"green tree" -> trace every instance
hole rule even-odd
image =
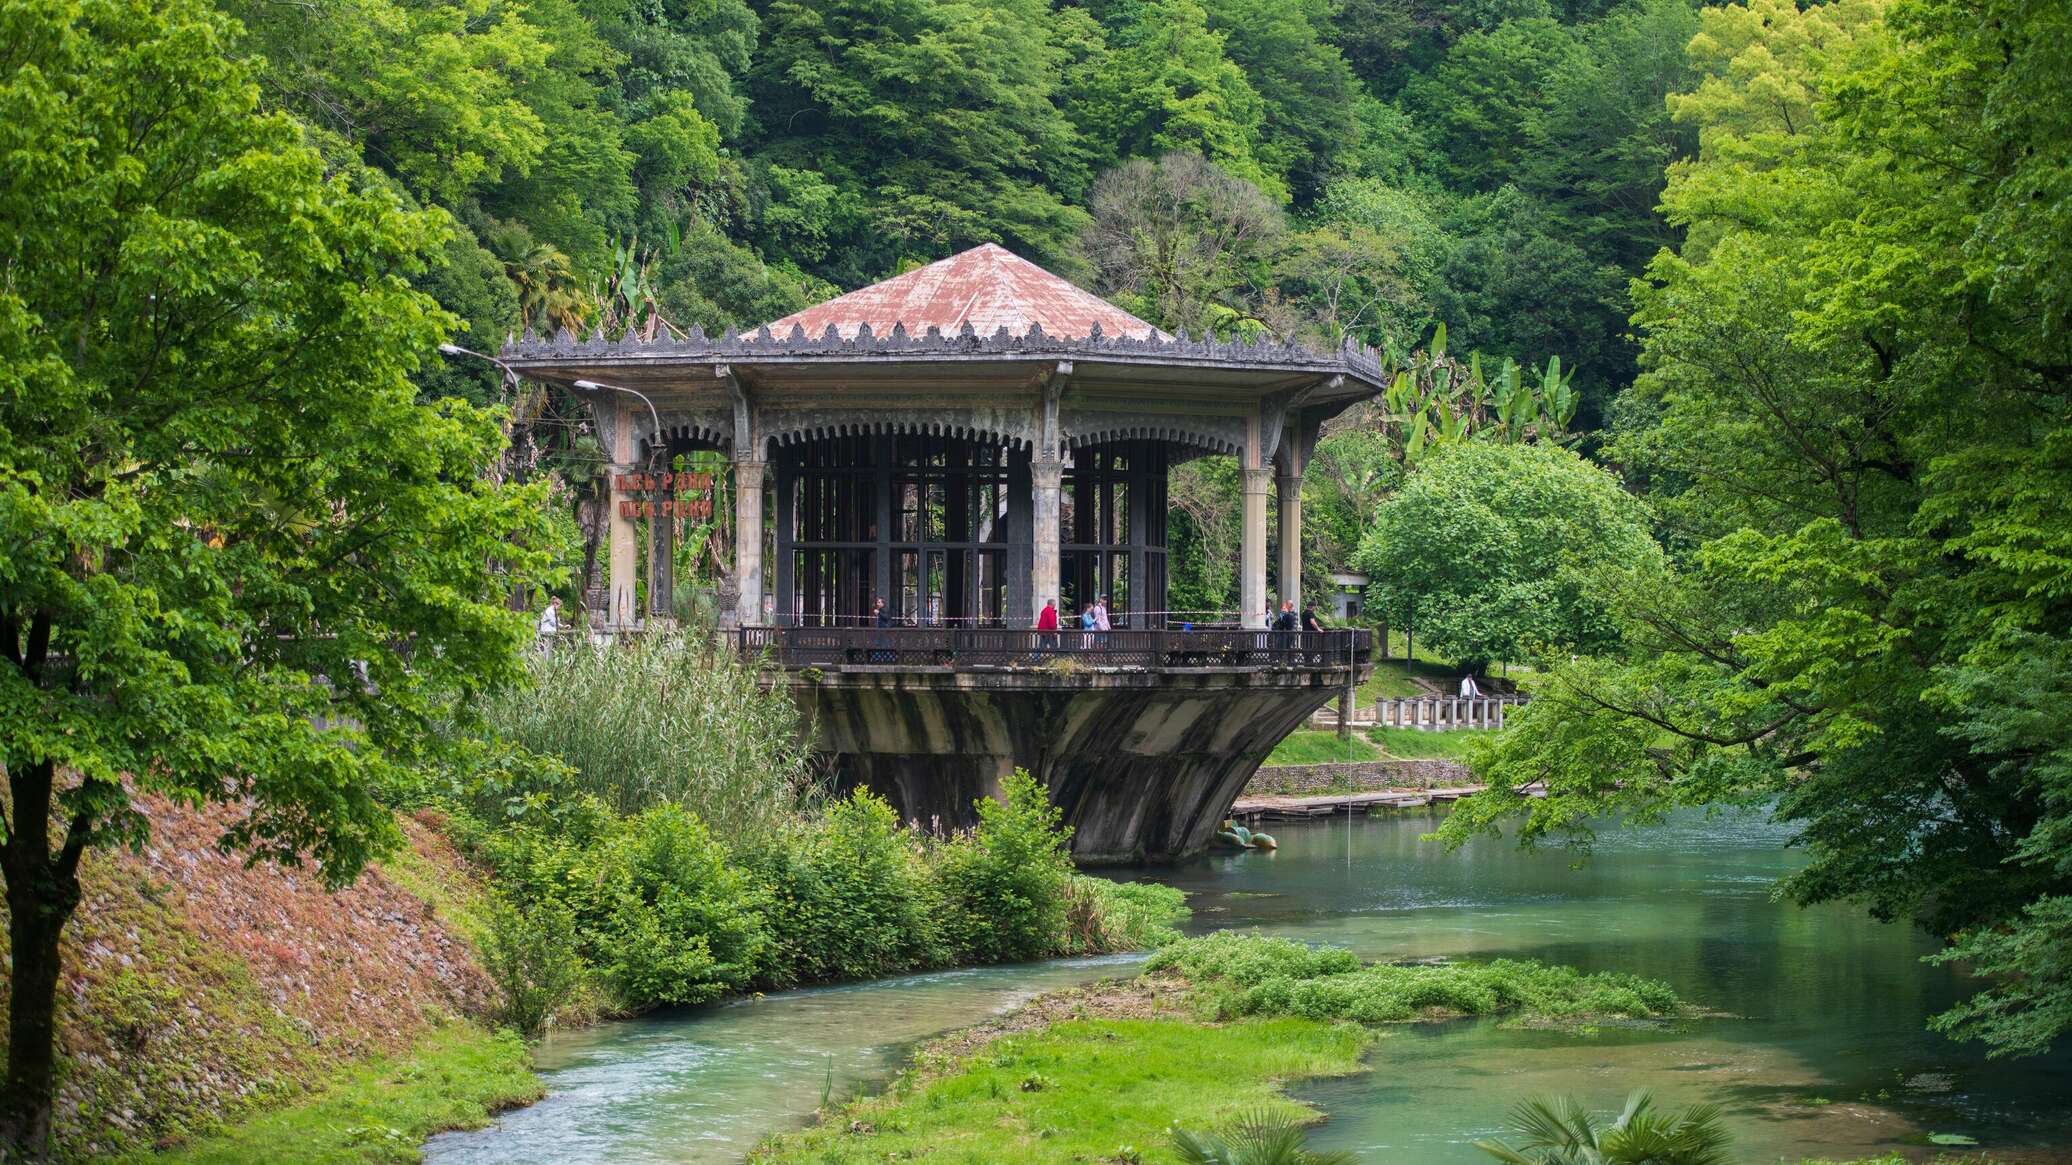
[[[1354,561],[1368,577],[1368,609],[1385,614],[1393,625],[1415,625],[1420,638],[1448,657],[1468,665],[1539,657],[1543,652],[1603,649],[1616,641],[1617,629],[1602,615],[1587,585],[1586,568],[1612,563],[1644,575],[1659,564],[1660,552],[1649,535],[1646,510],[1603,471],[1560,447],[1469,441],[1443,451],[1422,465],[1379,509]]]
[[[7,1078],[0,1094],[0,1137],[27,1159],[49,1151],[60,934],[80,901],[80,866],[92,849],[144,843],[148,823],[131,798],[142,791],[231,809],[222,843],[260,860],[313,861],[327,884],[345,884],[399,835],[378,795],[435,746],[427,725],[460,711],[471,692],[514,679],[527,627],[501,600],[540,563],[511,538],[527,530],[534,498],[488,485],[481,473],[500,448],[494,418],[458,402],[421,406],[409,376],[454,322],[408,284],[445,238],[441,215],[406,212],[391,194],[332,176],[286,116],[262,114],[250,70],[226,57],[234,26],[194,0],[33,0],[0,8],[0,150],[10,160],[0,184],[0,546],[0,759],[9,787],[0,869],[6,884],[11,965]]]
[[[1671,108],[1699,132],[1700,156],[1672,168],[1664,205],[1688,238],[1635,288],[1648,368],[1635,389],[1649,405],[1610,450],[1654,482],[1658,508],[1684,552],[1670,581],[1606,576],[1600,588],[1626,650],[1561,668],[1513,729],[1476,761],[1498,791],[1463,804],[1442,831],[1456,840],[1515,817],[1523,839],[1589,843],[1589,820],[1608,811],[1645,820],[1682,803],[1772,802],[1811,859],[1783,885],[1798,902],[1849,900],[1956,942],[1948,953],[2018,975],[1938,1021],[2008,1053],[2046,1048],[2072,1023],[2072,968],[2050,956],[2072,886],[2072,530],[2062,516],[2063,483],[2072,477],[2072,233],[2065,230],[2067,113],[2043,96],[2072,84],[2065,13],[1915,0],[1844,0],[1803,10],[1781,0],[1704,11],[1690,52],[1706,78]],[[1529,808],[1507,790],[1543,777],[1550,795]]]
[[[755,75],[762,161],[817,175],[849,196],[825,262],[813,264],[817,273],[847,285],[882,276],[908,258],[933,258],[978,242],[995,241],[1046,263],[1066,259],[1085,217],[1060,191],[1084,187],[1084,169],[1074,128],[1051,100],[1061,80],[1062,54],[1042,0],[778,0],[766,11],[767,35]]]
[[[554,45],[517,9],[489,0],[428,4],[395,3],[391,0],[347,0],[321,6],[231,1],[222,8],[241,21],[244,34],[233,41],[234,52],[255,56],[266,101],[343,142],[367,163],[396,177],[418,197],[449,203],[511,174],[531,171],[547,147],[547,128],[520,92],[525,82],[546,68]]]
[[[1262,327],[1262,289],[1271,283],[1271,265],[1287,228],[1279,206],[1256,186],[1222,169],[1195,153],[1175,152],[1154,160],[1134,159],[1101,176],[1089,198],[1092,219],[1080,245],[1095,271],[1098,289],[1157,325],[1198,334]]]
[[[1487,32],[1475,31],[1458,39],[1435,69],[1407,85],[1402,98],[1431,139],[1438,152],[1436,168],[1458,187],[1488,191],[1514,179],[1529,155],[1528,127],[1546,110],[1548,81],[1577,50],[1574,32],[1549,17],[1513,19]]]
[[[1260,189],[1279,203],[1289,196],[1284,176],[1263,157],[1267,106],[1243,69],[1225,52],[1229,33],[1212,30],[1207,12],[1196,0],[1150,0],[1085,84],[1072,113],[1083,138],[1100,162],[1186,152],[1200,155],[1221,170]]]
[[[1327,41],[1331,16],[1327,0],[1203,0],[1209,26],[1225,36],[1225,52],[1263,101],[1263,118],[1256,153],[1264,170],[1281,178],[1294,193],[1308,200],[1342,167],[1341,159],[1358,149],[1364,127],[1356,115],[1357,82],[1338,49]]]

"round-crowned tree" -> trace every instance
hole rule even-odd
[[[1467,442],[1424,462],[1380,508],[1353,561],[1368,577],[1368,606],[1395,625],[1413,627],[1419,639],[1464,666],[1532,658],[1545,651],[1593,651],[1616,642],[1617,628],[1591,597],[1587,576],[1605,568],[1646,570],[1661,562],[1661,550],[1650,535],[1647,509],[1604,470],[1558,446]]]

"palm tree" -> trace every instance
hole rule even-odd
[[[1599,1126],[1597,1117],[1574,1098],[1538,1098],[1521,1103],[1511,1114],[1510,1123],[1525,1139],[1518,1148],[1494,1141],[1475,1141],[1476,1148],[1509,1165],[1727,1165],[1730,1135],[1721,1122],[1717,1105],[1697,1104],[1676,1113],[1657,1113],[1650,1091],[1637,1090],[1628,1096],[1623,1112],[1610,1126]]]
[[[1199,1133],[1177,1127],[1169,1130],[1181,1161],[1189,1165],[1357,1165],[1357,1159],[1348,1152],[1315,1152],[1305,1148],[1306,1132],[1303,1125],[1289,1116],[1262,1109],[1242,1114],[1222,1133]]]

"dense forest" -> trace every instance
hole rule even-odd
[[[332,164],[452,216],[444,263],[419,279],[481,349],[521,330],[753,326],[830,295],[990,240],[1078,280],[1165,328],[1416,347],[1444,322],[1454,350],[1536,364],[1557,355],[1572,378],[1577,429],[1595,429],[1636,371],[1627,283],[1678,232],[1656,211],[1666,168],[1696,142],[1663,101],[1697,77],[1683,49],[1698,25],[1688,0],[1438,2],[1434,0],[1097,0],[1084,6],[1035,0],[801,0],[350,2],[317,6],[228,0],[267,103],[306,124]],[[1176,480],[1174,608],[1225,611],[1235,604],[1235,473],[1203,464]],[[1394,460],[1354,440],[1322,453],[1313,571],[1344,565]],[[420,378],[428,392],[488,399],[496,385],[485,365],[464,360]]]
[[[262,856],[305,856],[340,883],[397,841],[388,797],[466,738],[446,733],[487,692],[522,684],[533,620],[514,603],[577,575],[568,517],[597,460],[573,408],[535,395],[561,474],[511,473],[509,400],[483,361],[436,362],[441,340],[492,350],[510,331],[746,326],[978,242],[997,241],[1168,328],[1382,346],[1410,375],[1326,438],[1304,484],[1310,564],[1366,566],[1370,607],[1452,664],[1536,663],[1533,703],[1469,758],[1490,789],[1454,810],[1442,832],[1589,845],[1597,824],[1725,803],[1771,807],[1808,856],[1783,891],[1917,924],[1985,978],[1938,1026],[2007,1054],[2046,1050],[2072,1021],[2072,111],[2072,7],[2063,0],[1769,0],[1552,5],[1546,0],[1114,0],[642,0],[13,0],[0,6],[0,745],[11,813],[0,846],[11,933],[10,1045],[0,1139],[46,1137],[61,929],[78,905],[84,856],[149,836],[124,782],[251,811],[222,844]],[[1172,606],[1230,610],[1236,488],[1229,459],[1203,458],[1174,475]]]

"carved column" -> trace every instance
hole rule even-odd
[[[1279,552],[1278,598],[1293,601],[1301,608],[1302,546],[1302,471],[1298,464],[1291,472],[1290,463],[1296,459],[1290,456],[1290,448],[1284,444],[1275,482]]]
[[[1060,553],[1060,498],[1063,467],[1053,447],[1040,452],[1031,465],[1032,522],[1031,619],[1039,615],[1046,602],[1056,600],[1059,595]]]
[[[625,477],[634,471],[635,445],[633,419],[625,404],[615,402],[610,408],[612,422],[607,445],[611,461],[607,469],[611,488],[607,507],[608,593],[606,608],[607,627],[614,629],[635,626],[639,621],[636,599],[638,543],[634,518],[627,512],[633,500],[622,486]]]
[[[1273,471],[1270,467],[1247,467],[1242,470],[1242,512],[1240,585],[1241,625],[1248,628],[1266,627],[1266,561],[1267,495]]]
[[[764,482],[767,462],[738,455],[734,463],[735,485],[735,579],[739,592],[737,600],[737,619],[740,626],[760,625],[763,621],[763,512]]]

